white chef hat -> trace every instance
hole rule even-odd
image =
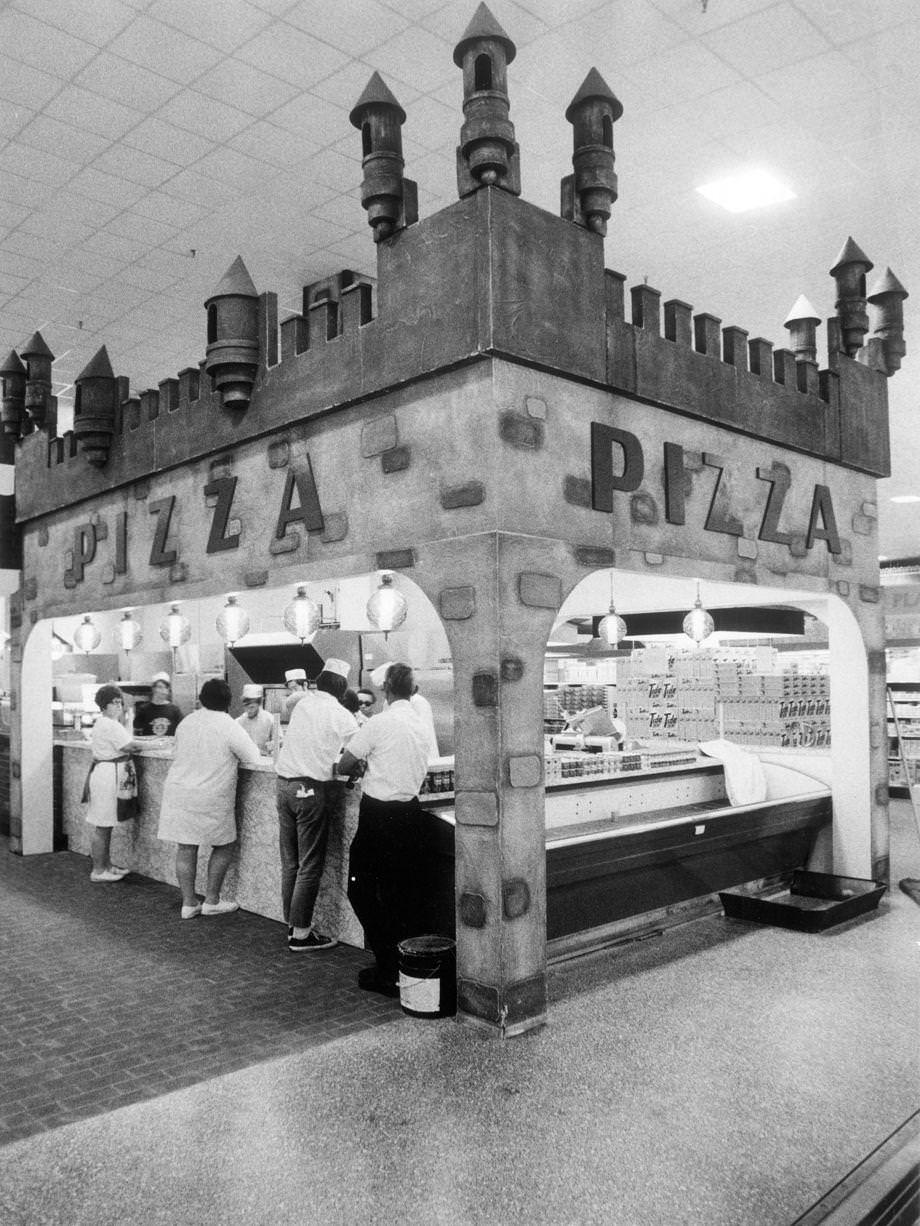
[[[263,687],[258,684],[244,684],[241,695],[242,700],[256,699],[261,700],[263,697]]]
[[[170,686],[171,683],[169,673],[163,671],[153,674],[151,681],[151,685],[158,682],[163,682]]]
[[[304,669],[298,668],[286,670],[284,675],[285,681],[306,681],[306,673]]]
[[[334,658],[327,658],[323,665],[323,671],[329,673],[335,674],[347,679],[350,671],[350,664],[342,659]]]
[[[384,684],[388,670],[392,667],[392,661],[387,661],[370,672],[369,676],[371,681],[377,688],[381,688]]]

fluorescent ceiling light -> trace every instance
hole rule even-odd
[[[757,168],[744,170],[720,180],[698,187],[698,192],[727,210],[736,213],[795,199],[797,195],[768,172]]]
[[[903,495],[901,496],[895,496],[890,498],[891,503],[913,503],[920,502],[920,495]]]

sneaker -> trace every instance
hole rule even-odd
[[[297,938],[292,935],[288,938],[288,947],[293,952],[298,952],[330,948],[338,944],[338,940],[312,931],[304,938]]]
[[[181,908],[181,919],[185,920],[197,917],[202,913],[202,903],[196,903],[195,905],[189,906],[183,905]]]
[[[90,878],[93,883],[105,882],[114,882],[121,881],[130,871],[129,869],[112,866],[103,870],[92,870]]]
[[[204,916],[215,916],[227,914],[236,911],[239,907],[239,903],[226,900],[219,900],[216,904],[211,904],[204,902],[201,906],[201,914]]]

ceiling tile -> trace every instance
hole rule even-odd
[[[0,97],[18,106],[24,106],[34,110],[39,110],[62,89],[62,80],[0,53]]]
[[[264,10],[243,0],[188,0],[155,0],[147,10],[147,15],[214,46],[227,54],[254,36],[270,22],[271,16]]]
[[[14,7],[23,10],[38,20],[96,46],[103,46],[120,32],[136,15],[135,9],[116,0],[80,0],[76,3],[65,0],[14,0]]]
[[[23,128],[17,138],[18,142],[52,153],[66,151],[68,160],[83,162],[91,161],[106,149],[110,143],[107,138],[60,121],[43,114],[38,116]]]
[[[141,67],[155,66],[157,72],[169,79],[186,85],[213,66],[220,59],[220,53],[214,48],[162,22],[152,20],[145,16],[137,16],[124,31],[109,44],[108,51]]]
[[[20,63],[45,71],[53,64],[54,75],[66,78],[83,68],[96,54],[98,48],[82,38],[75,38],[60,29],[44,24],[18,9],[6,8],[0,12],[0,43],[5,55]]]
[[[733,0],[703,4],[701,0],[653,0],[655,7],[664,15],[679,25],[689,34],[695,37],[757,11],[769,7],[776,0]],[[830,0],[831,3],[840,3],[842,0]]]
[[[417,28],[409,28],[367,54],[366,59],[379,71],[398,81],[413,85],[425,92],[443,85],[460,70],[453,63],[451,44],[428,31]]]
[[[195,172],[206,177],[232,186],[243,192],[259,189],[269,183],[275,170],[266,163],[229,148],[224,147],[215,150],[196,163]]]
[[[123,178],[107,174],[90,166],[82,171],[70,182],[71,190],[99,201],[118,204],[123,208],[128,208],[145,194],[145,189],[141,185],[128,181]]]
[[[250,115],[260,118],[291,100],[297,93],[296,87],[267,74],[253,66],[234,58],[227,58],[196,81],[195,88],[202,93],[239,109]]]
[[[272,113],[270,119],[273,124],[292,131],[303,133],[319,147],[323,147],[352,133],[360,151],[360,137],[350,124],[347,110],[324,99],[311,92],[304,92],[289,103]]]
[[[30,123],[36,112],[24,106],[15,104],[0,97],[0,140],[7,140],[16,136],[21,129]]]
[[[94,161],[93,168],[123,179],[149,187],[157,187],[174,175],[177,169],[176,165],[145,153],[124,143],[116,143]]]
[[[227,144],[233,149],[250,156],[261,159],[283,169],[305,162],[318,151],[319,146],[315,140],[300,132],[286,130],[270,122],[261,121],[254,124],[229,140]]]
[[[331,45],[352,56],[359,56],[369,49],[386,41],[407,26],[408,19],[375,0],[336,0],[335,4],[316,4],[314,0],[299,0],[285,15],[285,20],[313,37]]]
[[[11,230],[22,222],[32,211],[28,206],[15,204],[0,200],[0,230]],[[4,240],[4,246],[8,246],[8,241]]]
[[[194,203],[200,202],[202,208],[213,210],[228,201],[238,199],[241,190],[236,185],[226,181],[218,181],[199,174],[192,168],[181,171],[166,183],[163,190],[168,195],[177,199]]]
[[[407,122],[403,129],[404,136],[411,133],[411,137],[426,149],[433,150],[454,145],[458,142],[463,119],[462,111],[451,107],[429,96],[421,96],[407,107]]]
[[[51,153],[14,142],[8,142],[0,151],[0,169],[27,176],[48,189],[62,187],[70,181],[80,169],[79,164],[56,156]]]
[[[346,62],[347,58],[343,53],[315,39],[293,26],[278,23],[237,49],[236,57],[303,90],[332,74]]]
[[[56,260],[60,255],[60,245],[81,242],[91,235],[96,227],[90,225],[76,216],[62,217],[50,216],[40,211],[31,213],[21,224],[21,231],[33,234],[40,239],[48,242],[51,257]]]
[[[131,210],[121,212],[107,223],[106,230],[112,233],[129,238],[143,239],[149,244],[161,244],[169,241],[176,234],[177,226],[156,221]]]
[[[97,56],[75,79],[74,83],[88,90],[120,103],[130,100],[131,107],[144,112],[158,108],[176,93],[176,83],[159,73],[104,51]]]
[[[183,167],[192,164],[214,148],[213,141],[181,129],[153,115],[136,126],[125,137],[123,143],[146,154]]]
[[[134,204],[134,211],[167,225],[178,227],[186,225],[201,214],[203,206],[159,192],[151,192],[146,194]]]
[[[89,133],[93,133],[110,141],[119,139],[142,119],[141,112],[101,95],[73,85],[68,85],[44,107],[44,113],[53,118],[60,120]]]
[[[225,141],[251,124],[252,116],[216,100],[208,98],[194,90],[181,90],[159,110],[158,117],[181,128],[211,139],[216,143]]]
[[[829,41],[790,3],[784,2],[723,26],[701,36],[700,42],[744,75],[749,75],[753,67],[760,73],[818,55],[829,48]]]

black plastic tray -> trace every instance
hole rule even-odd
[[[887,886],[878,881],[796,870],[793,875],[788,893],[765,897],[752,896],[733,890],[720,892],[719,897],[727,917],[774,925],[807,932],[819,932],[877,908]]]

